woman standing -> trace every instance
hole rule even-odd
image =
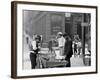
[[[65,59],[68,63],[67,62],[66,67],[70,67],[71,66],[70,62],[70,58],[71,58],[73,54],[72,47],[72,42],[71,38],[67,35],[64,35],[64,36],[66,40],[64,48],[64,51]]]

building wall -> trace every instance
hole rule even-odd
[[[46,41],[50,40],[50,38],[54,38],[57,34],[59,32],[64,32],[65,31],[64,27],[65,29],[65,17],[64,13],[52,12],[42,12],[41,15],[40,13],[38,17],[36,17],[35,21],[34,25],[35,23],[35,34],[43,35],[43,40]]]

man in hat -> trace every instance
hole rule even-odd
[[[65,38],[63,36],[62,32],[58,32],[57,37],[58,45],[60,52],[60,56],[63,56],[63,52],[65,43]]]

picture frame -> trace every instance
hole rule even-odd
[[[97,19],[98,14],[97,16],[98,6],[82,5],[67,4],[49,3],[31,2],[19,1],[12,1],[11,4],[11,77],[14,78],[28,78],[43,77],[60,76],[73,75],[88,74],[92,74],[97,73],[97,54],[97,41],[98,36],[97,27]],[[65,33],[69,33],[66,35],[72,35],[71,38],[73,38],[74,36],[75,40],[79,37],[81,41],[81,47],[82,45],[80,52],[81,50],[79,57],[75,55],[78,55],[79,48],[78,47],[76,53],[74,56],[74,52],[70,59],[71,59],[71,67],[67,67],[65,66],[61,67],[57,67],[57,65],[65,65],[65,62],[67,65],[67,60],[66,62],[52,61],[52,64],[50,61],[46,61],[46,67],[44,69],[44,63],[45,61],[43,61],[42,68],[40,69],[40,61],[39,63],[39,68],[31,69],[31,65],[30,52],[28,48],[26,48],[30,46],[26,44],[29,43],[29,39],[33,37],[34,34],[42,35],[43,39],[43,43],[41,47],[41,51],[40,53],[47,53],[44,49],[48,50],[47,41],[54,39],[56,39],[56,34],[59,32]],[[55,51],[59,49],[58,48],[54,47],[53,48]],[[45,59],[48,59],[48,56],[46,56]],[[38,59],[39,61],[41,60],[40,57]],[[45,51],[43,52],[42,52],[43,49]],[[73,39],[73,43],[74,45],[74,41]],[[75,46],[74,48],[71,48],[74,50]],[[56,46],[56,42],[55,45],[53,46]]]

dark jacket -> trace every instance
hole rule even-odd
[[[72,49],[72,40],[70,38],[69,40],[67,39],[65,43],[64,52],[65,57],[66,55],[65,59],[70,59],[68,58],[72,57],[73,52]]]

